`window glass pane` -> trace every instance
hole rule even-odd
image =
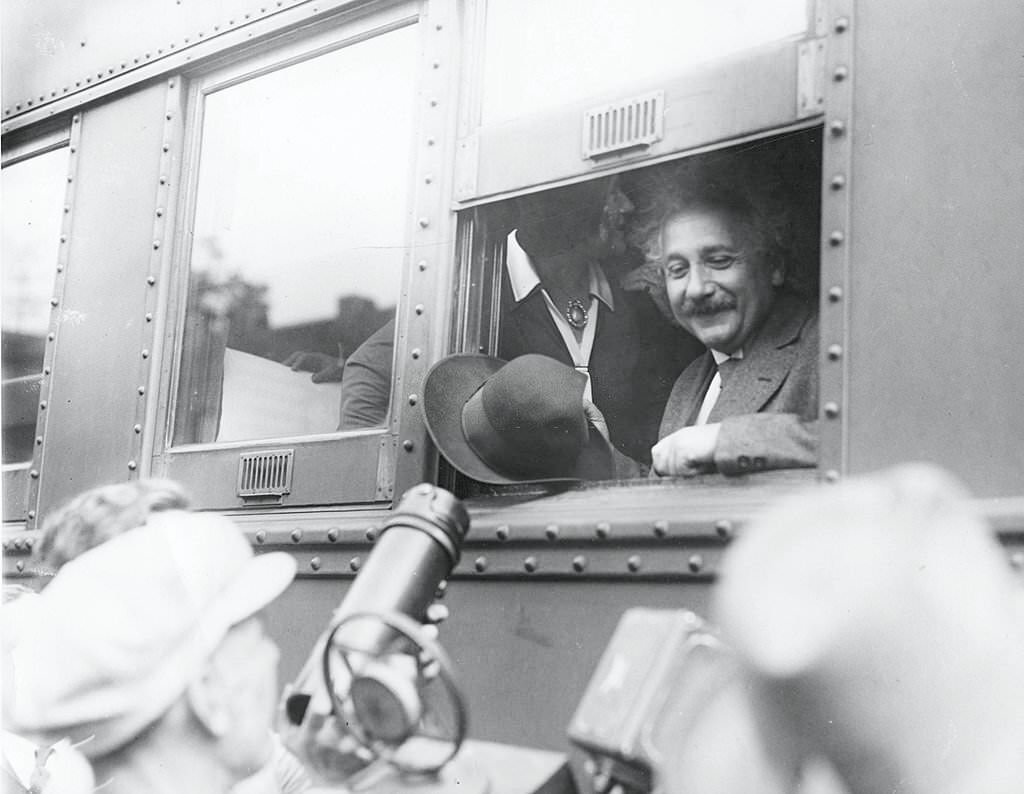
[[[191,273],[174,440],[179,443],[241,440],[332,432],[341,426],[342,392],[367,387],[343,362],[380,328],[392,329],[406,249],[417,30],[411,25],[263,75],[210,94],[204,102],[201,153],[191,255]],[[377,400],[344,428],[384,424],[390,385],[375,383]],[[374,374],[390,379],[392,345],[387,344],[387,359]]]
[[[49,302],[54,286],[68,163],[68,148],[62,147],[3,168],[0,172],[3,193],[2,282],[3,463],[31,460],[45,343],[51,309]]]
[[[560,106],[564,102],[611,92],[649,79],[661,82],[665,76],[766,43],[803,33],[808,23],[807,0],[635,0],[626,4],[618,0],[548,0],[542,3],[524,3],[519,0],[488,0],[487,9],[482,121],[489,124]]]
[[[464,217],[476,224],[473,258],[493,259],[497,289],[495,355],[509,364],[502,399],[487,403],[490,380],[480,387],[482,410],[467,402],[456,407],[464,423],[437,443],[456,470],[480,482],[465,481],[456,490],[471,496],[551,476],[588,480],[647,478],[653,465],[661,476],[725,474],[814,467],[817,410],[817,312],[819,274],[821,129],[810,129],[594,180],[481,206]],[[613,455],[592,429],[577,440],[573,428],[582,427],[583,408],[571,388],[551,385],[571,378],[570,366],[585,377],[577,385],[601,413]],[[685,455],[667,462],[651,450],[676,432]],[[447,393],[424,387],[424,402],[429,422],[434,398],[443,404]],[[712,444],[701,425],[716,426],[728,419],[731,423]],[[526,364],[522,357],[539,353],[565,366]],[[570,430],[556,436],[530,420],[539,417]],[[466,420],[485,410],[488,423]],[[720,365],[710,350],[725,354]],[[684,470],[682,457],[696,463]]]

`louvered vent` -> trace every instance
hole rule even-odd
[[[261,451],[241,454],[239,463],[237,487],[237,495],[242,497],[281,496],[291,491],[294,450],[284,450]]]
[[[634,147],[648,145],[663,138],[664,120],[664,91],[657,91],[585,111],[583,121],[583,158],[592,158]]]

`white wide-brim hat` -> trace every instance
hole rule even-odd
[[[295,576],[295,559],[281,552],[255,555],[240,530],[229,520],[218,515],[170,511],[152,516],[146,524],[115,537],[66,564],[39,597],[23,598],[5,607],[3,621],[17,626],[17,641],[4,649],[4,715],[8,729],[43,743],[70,737],[88,757],[102,757],[128,742],[168,710],[233,626],[258,613],[284,591]]]

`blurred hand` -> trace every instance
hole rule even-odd
[[[281,363],[295,371],[313,372],[312,383],[341,382],[345,359],[318,352],[295,351]]]
[[[654,472],[662,476],[692,476],[714,470],[714,455],[721,423],[714,423],[683,428],[674,432],[657,443],[652,449],[652,460]]]

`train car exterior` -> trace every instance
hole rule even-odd
[[[217,2],[97,0],[85,6],[12,0],[3,8],[4,340],[4,572],[9,579],[39,577],[28,562],[38,525],[49,511],[85,487],[146,476],[180,479],[201,509],[230,514],[259,548],[289,551],[299,560],[300,577],[269,618],[283,651],[282,677],[294,676],[402,492],[425,480],[466,495],[473,526],[443,598],[453,613],[441,632],[468,695],[474,737],[563,748],[566,726],[620,615],[630,606],[683,607],[704,613],[721,554],[749,517],[778,494],[909,460],[935,461],[966,481],[1018,569],[1024,568],[1024,389],[1020,219],[1024,217],[1024,7],[1016,0],[965,0],[954,8],[913,0],[807,0],[719,3],[474,0],[223,0]],[[452,352],[496,352],[502,210],[516,197],[706,157],[756,157],[768,151],[787,163],[801,218],[809,279],[820,306],[820,449],[817,469],[592,484],[565,490],[525,487],[499,493],[474,492],[440,459],[423,422],[421,389],[430,366]],[[387,335],[386,411],[377,421],[338,429],[338,387],[279,366],[293,352],[352,353],[377,330]]]

